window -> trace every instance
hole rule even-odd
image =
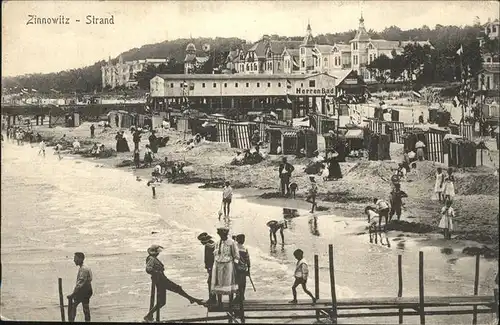
[[[491,57],[487,57],[486,60],[487,63],[490,63],[491,61]]]
[[[271,87],[271,83],[269,81],[267,84],[268,87]]]
[[[202,88],[205,88],[205,83],[202,83]]]
[[[301,55],[305,55],[305,48],[302,47],[300,50]]]
[[[260,87],[260,83],[258,81],[257,83],[257,87]]]
[[[497,29],[496,30],[496,26],[493,26],[492,28],[492,32],[495,33],[496,33]]]
[[[314,88],[315,86],[315,80],[309,80],[309,87],[310,87]]]
[[[254,63],[254,71],[257,71],[258,67],[257,69],[257,63]]]
[[[213,83],[213,88],[216,88],[217,86],[217,84],[215,83]]]
[[[250,68],[249,69],[249,65],[247,62],[246,67],[247,72]]]
[[[183,88],[183,83],[180,83],[180,87]]]
[[[227,88],[227,83],[224,83],[224,87]]]
[[[301,64],[302,68],[305,68],[305,61],[303,60],[302,59]]]
[[[303,83],[301,83],[301,88],[303,88]]]
[[[277,62],[277,68],[279,71],[281,67],[280,64],[281,66],[280,62]]]
[[[172,83],[170,83],[170,87],[173,88],[174,88],[174,84]]]
[[[281,83],[278,83],[278,87],[281,87]]]
[[[246,85],[247,89],[249,87],[249,83],[247,81]]]
[[[238,83],[235,83],[235,88],[238,88]]]

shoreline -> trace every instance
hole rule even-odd
[[[292,179],[300,186],[296,199],[280,198],[278,194],[278,180],[276,176],[280,156],[268,156],[260,164],[238,166],[230,165],[231,160],[239,150],[234,148],[229,148],[229,144],[205,142],[188,151],[184,151],[183,136],[180,132],[169,130],[160,130],[158,136],[169,136],[170,140],[166,147],[159,148],[152,166],[166,157],[171,161],[185,161],[188,167],[185,176],[172,182],[176,184],[201,184],[198,188],[213,189],[221,188],[222,181],[229,179],[234,189],[246,193],[245,199],[267,205],[310,206],[304,200],[303,191],[306,187],[308,176],[302,171],[309,159],[305,158],[297,159],[289,156],[289,160],[296,168]],[[391,156],[394,161],[349,161],[341,164],[344,177],[337,181],[325,182],[317,177],[320,190],[318,197],[319,214],[333,214],[348,218],[364,218],[363,210],[365,206],[370,204],[373,197],[380,193],[380,188],[387,188],[390,183],[390,168],[397,166],[395,157],[402,153],[402,149],[391,143]],[[429,172],[440,164],[432,162],[424,162],[418,179],[402,184],[404,190],[415,199],[406,201],[404,214],[400,222],[389,223],[389,231],[419,237],[423,235],[440,236],[436,226],[439,221],[439,204],[429,198],[422,198],[422,183],[429,182]],[[492,210],[489,219],[480,221],[471,216],[472,225],[468,231],[462,229],[456,230],[450,243],[461,242],[470,244],[474,248],[467,250],[470,256],[478,252],[488,258],[498,258],[499,251],[498,242],[498,225],[491,221]],[[64,128],[58,127],[51,129],[43,127],[34,128],[35,135],[38,131],[49,143],[66,133],[69,140],[76,137],[82,145],[81,150],[86,150],[94,142],[103,143],[108,148],[114,146],[114,136],[116,129],[99,133],[96,128],[96,138],[90,139],[87,122],[86,128]],[[132,159],[132,152],[118,153],[108,158],[91,158],[62,151],[60,156],[70,156],[96,163],[99,167],[125,169],[137,176],[146,179],[150,177],[152,168],[121,167],[117,165]],[[465,178],[475,178],[474,174],[486,175],[492,171],[485,166],[480,166],[478,170],[464,175]],[[456,198],[456,206],[477,209],[468,202],[462,203],[460,198],[473,199],[464,195]],[[482,201],[495,201],[496,196],[480,194]],[[145,133],[140,144],[141,154],[149,134]],[[130,133],[126,130],[126,136],[130,143]],[[484,209],[493,208],[490,203]],[[433,188],[433,179],[428,186]],[[421,216],[431,214],[431,218]],[[185,135],[186,140],[192,136]]]

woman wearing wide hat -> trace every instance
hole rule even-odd
[[[214,266],[212,272],[211,292],[217,295],[217,300],[219,305],[222,304],[222,295],[229,295],[229,302],[232,303],[234,293],[238,292],[238,287],[236,279],[236,274],[234,264],[239,262],[239,252],[236,243],[228,236],[229,230],[227,227],[221,227],[216,229],[221,240],[216,244],[214,252]]]

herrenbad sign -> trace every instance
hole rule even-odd
[[[335,89],[333,88],[310,88],[306,89],[302,88],[296,88],[296,95],[334,95],[335,93]]]

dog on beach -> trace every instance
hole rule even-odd
[[[289,185],[289,186],[291,194],[295,200],[296,194],[297,189],[298,191],[298,187],[297,183],[293,182]]]

